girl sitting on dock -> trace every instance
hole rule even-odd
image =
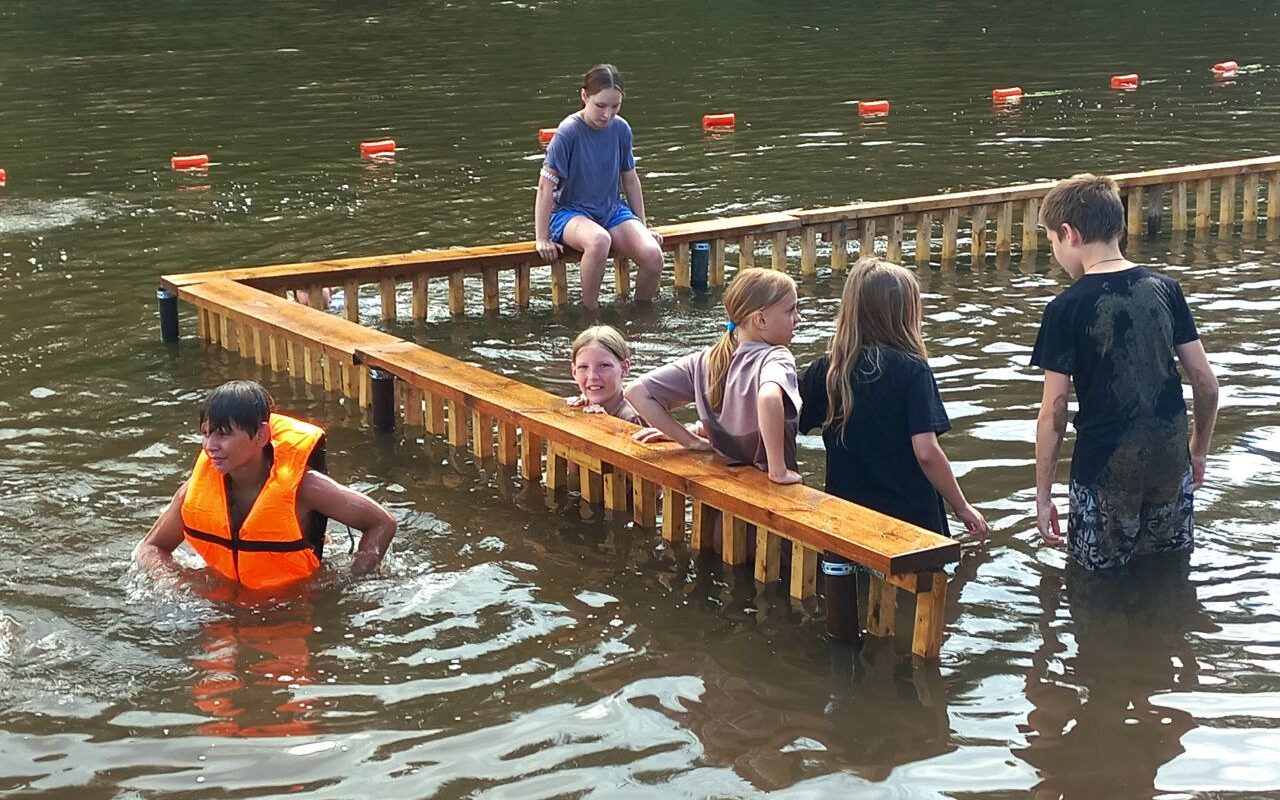
[[[534,210],[536,249],[547,263],[562,257],[565,245],[583,253],[579,265],[583,306],[590,310],[596,309],[605,263],[611,250],[637,264],[635,298],[640,301],[651,301],[657,293],[663,261],[659,233],[646,228],[644,199],[632,148],[632,130],[619,113],[623,98],[623,77],[612,64],[599,64],[585,74],[580,92],[583,109],[563,119],[549,145],[539,178]]]
[[[794,359],[788,348],[798,321],[796,282],[783,272],[757,268],[739,270],[722,298],[728,319],[725,331],[714,345],[647,373],[626,389],[625,396],[651,426],[636,433],[634,438],[645,442],[671,439],[691,449],[714,449],[734,463],[751,464],[768,473],[770,480],[784,484],[801,482],[797,468],[795,439],[801,406]],[[690,429],[680,424],[669,411],[692,402],[696,405],[700,423]]]
[[[644,421],[623,395],[623,379],[629,374],[631,365],[631,348],[620,332],[608,325],[597,325],[582,331],[573,341],[571,353],[571,370],[581,394],[567,400],[570,406],[581,408],[587,413],[607,414],[638,425],[643,425]]]

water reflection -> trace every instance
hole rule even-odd
[[[1190,713],[1152,701],[1160,695],[1197,689],[1201,665],[1188,633],[1216,629],[1203,609],[1190,576],[1190,553],[1169,553],[1138,559],[1117,573],[1094,574],[1070,564],[1064,580],[1053,574],[1042,576],[1038,592],[1042,608],[1039,627],[1044,643],[1033,653],[1025,694],[1034,707],[1026,721],[1027,746],[1012,751],[1039,770],[1041,779],[1034,792],[1036,798],[1088,798],[1154,795],[1158,769],[1185,751],[1181,739],[1198,725]],[[1072,636],[1066,636],[1057,616],[1065,597]]]

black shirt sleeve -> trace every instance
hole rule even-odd
[[[825,381],[830,357],[822,356],[806,366],[799,376],[799,388],[801,400],[801,411],[799,419],[799,433],[807,433],[822,426],[827,414],[827,398]]]
[[[949,430],[951,426],[934,377],[926,362],[920,361],[910,376],[906,388],[906,411],[908,434],[912,436],[920,433],[931,432],[940,434]]]
[[[1171,285],[1170,300],[1170,311],[1172,316],[1173,332],[1173,342],[1175,346],[1197,340],[1199,337],[1194,320],[1179,284],[1172,279],[1168,279]]]
[[[1051,371],[1069,375],[1075,374],[1075,348],[1068,317],[1058,299],[1050,302],[1044,312],[1031,357],[1031,365]]]

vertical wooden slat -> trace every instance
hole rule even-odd
[[[1144,189],[1139,186],[1133,186],[1128,189],[1126,194],[1127,204],[1126,229],[1129,237],[1133,238],[1141,236],[1144,217],[1143,203],[1144,199]]]
[[[285,343],[286,349],[286,360],[290,376],[295,379],[303,378],[304,370],[304,360],[301,352],[302,348],[291,338],[287,338]]]
[[[956,259],[958,244],[959,208],[950,208],[945,210],[943,217],[941,248],[941,261],[944,265],[954,263]]]
[[[1163,199],[1164,187],[1160,185],[1153,185],[1147,191],[1145,220],[1146,236],[1153,237],[1158,235],[1161,227],[1163,211]]]
[[[542,461],[543,437],[532,433],[527,429],[520,431],[520,474],[525,481],[535,482],[541,479],[542,473]]]
[[[1208,178],[1197,181],[1196,196],[1195,225],[1197,234],[1208,231],[1212,217],[1211,202],[1212,180]]]
[[[615,290],[615,295],[620,298],[628,297],[631,291],[630,268],[630,261],[626,257],[614,255],[613,262]]]
[[[483,414],[476,410],[472,410],[471,417],[471,449],[477,458],[489,458],[494,455],[493,418]]]
[[[467,419],[467,411],[463,404],[456,400],[450,400],[448,404],[448,415],[446,433],[448,443],[455,447],[466,447],[468,430]]]
[[[668,542],[683,541],[685,536],[686,523],[685,518],[686,496],[668,487],[664,489],[663,496],[662,538]]]
[[[847,243],[848,239],[848,224],[843,220],[832,225],[830,237],[831,243],[831,269],[836,272],[842,272],[847,269],[848,259]]]
[[[217,341],[223,349],[229,350],[233,349],[233,344],[231,339],[232,323],[228,314],[223,314],[218,316],[218,332]]]
[[[913,654],[924,659],[936,659],[940,652],[942,643],[947,582],[945,573],[940,570],[932,573],[932,578],[930,591],[916,595],[916,608],[912,647]]]
[[[1280,170],[1269,174],[1268,178],[1267,203],[1267,218],[1269,222],[1272,220],[1280,220]]]
[[[972,266],[976,268],[985,264],[987,252],[987,229],[988,207],[984,204],[980,204],[972,208],[971,227],[971,256]]]
[[[655,527],[657,522],[657,507],[656,488],[654,482],[633,475],[632,487],[633,521],[639,526],[651,529]]]
[[[558,261],[551,264],[552,282],[552,305],[558,308],[562,307],[569,302],[567,279],[567,265],[562,261]]]
[[[328,354],[321,353],[320,360],[321,373],[323,388],[328,392],[332,392],[336,391],[338,384],[338,377],[340,373],[340,365],[336,358]]]
[[[860,227],[860,240],[859,259],[875,255],[876,221],[873,217],[861,220]]]
[[[755,245],[755,236],[743,236],[740,243],[739,258],[738,269],[754,267]]]
[[[1000,254],[1011,253],[1013,220],[1013,202],[1004,202],[999,205],[997,212],[996,234],[995,253]]]
[[[762,583],[775,583],[781,578],[781,551],[782,537],[763,527],[758,527],[756,533],[756,550],[754,574],[756,580]]]
[[[932,226],[933,222],[932,215],[928,212],[923,212],[917,216],[916,225],[916,235],[915,264],[917,268],[928,266],[931,258]]]
[[[868,596],[867,629],[871,635],[883,637],[894,635],[895,629],[897,587],[877,575],[873,575],[870,581]]]
[[[195,313],[197,324],[197,332],[199,340],[206,341],[208,337],[208,321],[207,312],[202,307],[197,307]]]
[[[747,563],[749,525],[745,520],[725,512],[723,516],[722,549],[722,560],[724,564],[734,566]]]
[[[1188,184],[1184,182],[1177,182],[1174,187],[1172,203],[1172,231],[1177,232],[1187,231],[1188,226],[1188,210],[1187,206],[1188,194]]]
[[[694,498],[692,513],[692,529],[690,535],[690,547],[696,551],[708,550],[714,548],[714,527],[718,512],[714,507],[708,505],[702,501]]]
[[[236,350],[241,357],[246,358],[251,357],[250,332],[248,326],[240,321],[236,321]]]
[[[806,227],[802,229],[801,246],[801,275],[816,275],[817,261],[817,227]]]
[[[690,246],[688,242],[680,242],[675,245],[673,257],[674,261],[674,287],[683,289],[690,288],[691,277],[690,254]]]
[[[417,274],[412,277],[411,316],[415,320],[426,320],[429,315],[429,296],[430,280],[427,274]]]
[[[528,265],[519,265],[516,269],[515,296],[515,301],[518,308],[523,309],[528,309],[530,302],[530,289],[531,267]]]
[[[317,310],[326,310],[326,306],[324,298],[324,287],[318,283],[312,283],[307,286],[308,298],[308,306]]]
[[[309,348],[304,346],[302,349],[303,369],[303,377],[305,382],[309,385],[315,385],[317,378],[315,372],[316,354]]]
[[[1247,224],[1256,222],[1258,214],[1258,197],[1259,179],[1257,174],[1249,174],[1243,178],[1242,221]]]
[[[1040,202],[1038,198],[1030,198],[1023,203],[1022,214],[1022,259],[1024,263],[1034,264],[1037,258],[1039,245],[1038,241],[1039,225]]]
[[[268,344],[268,352],[270,368],[274,372],[281,372],[283,369],[283,343],[281,337],[274,332],[269,335]]]
[[[1219,235],[1230,234],[1234,230],[1236,205],[1237,183],[1236,176],[1229,175],[1222,178],[1220,189],[1220,196]]]
[[[348,280],[343,283],[344,303],[344,315],[347,320],[358,323],[360,321],[359,300],[360,284],[354,280]]]
[[[887,242],[886,259],[891,262],[896,264],[901,261],[901,247],[903,235],[904,221],[902,215],[896,215],[891,218],[889,228],[887,235]]]
[[[486,313],[496,313],[499,309],[498,274],[496,268],[485,268],[482,273],[483,289],[483,306]]]
[[[423,427],[423,391],[419,388],[399,381],[404,387],[404,423],[406,427],[413,428]]]
[[[709,285],[713,287],[723,287],[725,282],[725,253],[726,243],[724,239],[718,238],[713,241],[709,269]]]
[[[464,277],[461,272],[454,272],[449,274],[449,285],[448,289],[450,314],[455,317],[464,316],[466,312],[465,305],[465,288]]]
[[[545,480],[546,489],[553,492],[566,486],[568,462],[564,449],[553,441],[547,441],[547,466]]]
[[[252,328],[252,350],[255,363],[261,366],[266,364],[266,359],[262,339],[262,331],[257,327]]]
[[[602,477],[601,473],[580,464],[579,471],[580,492],[582,499],[593,505],[600,504],[602,499]]]
[[[628,478],[627,474],[613,467],[603,474],[604,505],[607,511],[625,511],[627,504],[627,490]]]
[[[428,432],[433,435],[443,435],[446,430],[446,423],[445,400],[440,394],[427,392],[425,395],[424,424]]]
[[[355,400],[357,395],[356,389],[354,383],[354,377],[356,372],[356,368],[354,364],[343,363],[340,370],[339,377],[340,390],[343,396],[350,399]]]
[[[518,461],[518,450],[517,429],[514,423],[500,419],[498,423],[498,440],[497,459],[500,464],[510,467],[515,466]]]
[[[817,563],[819,554],[817,550],[805,546],[793,540],[792,545],[792,553],[790,583],[789,591],[792,598],[796,600],[802,600],[814,594],[816,590]]]
[[[789,237],[786,231],[778,231],[773,236],[771,258],[771,265],[773,269],[786,272],[787,268],[787,256],[786,252]]]
[[[364,365],[357,365],[356,370],[357,379],[359,383],[358,390],[358,403],[361,410],[366,411],[371,407],[372,401],[372,372],[370,368]]]
[[[380,281],[380,298],[381,316],[384,321],[393,321],[397,318],[396,301],[396,286],[394,278],[382,278]]]

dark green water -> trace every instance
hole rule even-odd
[[[224,797],[822,797],[1254,797],[1280,794],[1278,518],[1280,246],[1266,235],[1142,242],[1136,257],[1163,265],[1182,282],[1223,385],[1223,410],[1203,492],[1192,576],[1145,575],[1116,597],[1066,585],[1062,555],[1038,548],[1033,528],[1033,420],[1041,386],[1026,362],[1043,304],[1065,284],[1043,256],[1037,271],[999,265],[919,272],[928,303],[926,336],[954,428],[943,440],[967,493],[994,524],[993,543],[956,567],[941,665],[917,670],[888,642],[832,652],[813,614],[612,519],[529,492],[430,443],[374,434],[336,400],[195,343],[187,310],[179,349],[158,345],[153,292],[158,273],[530,238],[538,129],[575,109],[576,75],[597,60],[614,60],[630,78],[623,114],[632,122],[651,217],[659,222],[992,186],[1089,170],[1122,171],[1274,153],[1280,115],[1277,11],[1269,4],[987,4],[687,3],[45,3],[11,0],[0,16],[0,274],[0,795],[79,798]],[[331,572],[309,596],[249,610],[217,601],[199,581],[157,586],[131,570],[130,552],[195,459],[194,405],[208,386],[246,375],[266,379],[282,405],[329,427],[332,471],[394,508],[402,529],[383,576],[351,583],[341,540],[330,547]],[[538,302],[528,314],[396,326],[397,333],[556,391],[568,391],[567,346],[581,321]],[[643,369],[710,340],[721,323],[714,298],[675,297],[669,290],[652,313],[621,304],[604,311],[634,339]],[[797,361],[808,362],[830,334],[839,284],[824,275],[803,285]],[[395,164],[361,163],[356,142],[385,134],[402,146]],[[171,173],[170,154],[208,151],[216,163],[206,177]],[[888,121],[861,123],[850,102],[879,96],[895,103]],[[1020,109],[995,114],[989,89],[1017,83],[1030,95]],[[735,110],[735,133],[705,137],[702,113]],[[1235,82],[1214,82],[1207,67],[1229,57],[1244,66]],[[1110,73],[1140,72],[1139,92],[1107,90]],[[806,479],[821,483],[821,443],[808,439]]]

